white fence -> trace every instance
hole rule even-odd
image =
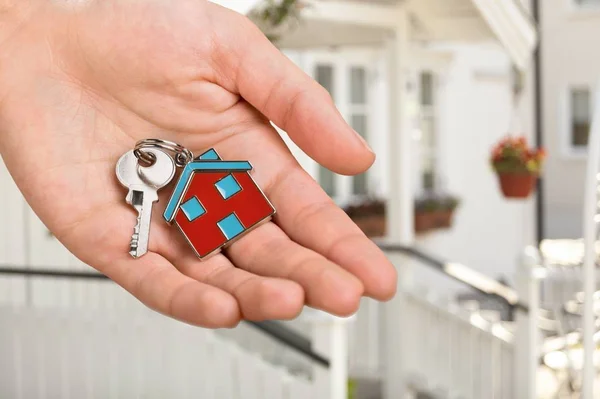
[[[277,367],[260,359],[250,352],[222,338],[210,331],[185,325],[149,311],[141,311],[132,317],[129,312],[69,311],[44,309],[40,310],[2,307],[0,311],[0,375],[0,397],[15,399],[50,398],[174,398],[303,399],[312,397],[313,385],[306,377],[293,376],[282,367]]]
[[[31,277],[0,277],[0,398],[168,397],[175,398],[192,396],[206,398],[319,398],[346,397],[346,366],[351,377],[383,379],[390,374],[383,374],[401,360],[403,367],[394,378],[403,379],[411,389],[461,398],[517,398],[515,375],[522,367],[517,354],[511,333],[498,322],[488,321],[478,312],[464,312],[448,303],[439,304],[426,298],[424,292],[415,292],[403,285],[397,300],[386,306],[364,298],[360,311],[349,325],[348,344],[345,335],[346,324],[337,319],[324,323],[322,317],[303,319],[289,324],[312,336],[316,350],[335,360],[333,370],[329,373],[244,327],[236,330],[216,333],[187,326],[148,311],[116,285],[101,281],[72,281]],[[5,171],[0,166],[0,265],[41,269],[90,270],[66,251],[49,233],[24,202]],[[402,336],[386,338],[386,322],[396,317],[402,327]],[[395,346],[402,346],[401,359],[390,358],[386,353]],[[400,271],[412,267],[408,259],[400,257],[396,263]],[[522,324],[521,333],[530,335]],[[532,353],[525,343],[525,350]]]
[[[2,277],[13,292],[3,291],[4,302],[0,312],[0,397],[19,398],[50,398],[187,397],[218,398],[329,398],[323,382],[331,377],[329,373],[247,327],[217,333],[188,326],[149,311],[116,285],[103,281],[70,282],[43,278]],[[498,322],[487,320],[478,312],[468,312],[449,303],[442,304],[423,298],[422,294],[404,291],[405,313],[400,317],[407,327],[401,338],[408,366],[405,371],[412,390],[463,398],[514,399],[514,375],[515,351],[511,332]],[[382,353],[382,305],[365,298],[361,309],[349,326],[349,370],[352,377],[383,378],[382,370],[386,367]],[[332,356],[332,324],[328,322],[319,330],[319,314],[290,323],[296,329],[311,335],[321,353]],[[337,383],[345,388],[345,381],[338,378]]]
[[[304,315],[299,322],[312,337],[317,350],[331,360],[331,369],[324,368],[251,327],[242,324],[237,329],[212,331],[186,325],[149,310],[121,288],[109,281],[67,280],[60,278],[13,276],[0,277],[7,288],[0,297],[0,398],[170,398],[198,397],[207,399],[254,398],[347,398],[347,357],[345,341],[346,321],[319,314]],[[342,342],[343,350],[336,349],[332,342]]]
[[[425,392],[443,397],[510,399],[516,398],[514,374],[515,356],[514,337],[510,330],[512,326],[492,319],[482,312],[469,312],[450,303],[438,303],[427,299],[418,293],[404,292],[405,312],[401,317],[402,323],[406,326],[401,337],[398,337],[398,345],[402,341],[406,378],[412,392]],[[381,332],[378,327],[382,324],[373,322],[381,316],[380,305],[373,302],[361,308],[350,330],[350,376],[362,378],[382,378],[385,366],[381,352]]]
[[[406,318],[412,327],[407,330],[407,357],[412,384],[424,391],[443,393],[445,397],[515,399],[512,369],[514,362],[514,348],[512,334],[503,327],[501,323],[488,321],[478,313],[463,312],[460,308],[451,309],[441,304],[436,304],[413,295],[407,295]]]
[[[321,391],[328,389],[327,372],[319,368],[313,376],[313,365],[270,340],[262,347],[269,347],[272,355],[261,357],[251,345],[243,346],[219,333],[188,326],[151,312],[118,286],[104,281],[89,281],[0,275],[0,398],[175,398],[200,397],[208,399],[251,398],[306,398],[323,396]],[[54,238],[27,205],[4,167],[0,166],[0,267],[46,269],[69,271],[93,271],[73,256]],[[242,328],[245,335],[261,335]],[[292,369],[284,367],[285,362],[294,365]]]

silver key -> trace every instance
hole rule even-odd
[[[116,167],[116,174],[120,183],[129,190],[125,200],[138,211],[138,217],[131,240],[129,253],[136,259],[147,253],[153,204],[158,201],[158,191],[165,186],[173,179],[176,168],[174,161],[168,154],[160,150],[151,148],[143,150],[155,155],[155,161],[153,165],[146,167],[140,165],[133,151],[126,152],[119,160]]]

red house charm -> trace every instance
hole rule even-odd
[[[198,157],[184,167],[163,215],[167,222],[176,224],[200,259],[219,252],[221,248],[259,224],[270,219],[275,212],[274,208],[249,174],[252,167],[248,161],[222,161],[215,150],[211,149]]]

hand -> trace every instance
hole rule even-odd
[[[245,17],[203,0],[94,0],[78,2],[18,0],[22,6],[0,10],[0,151],[9,170],[35,212],[62,243],[81,260],[104,273],[151,308],[178,319],[206,327],[233,327],[243,318],[254,320],[295,318],[305,304],[342,316],[356,312],[362,294],[385,301],[395,293],[396,275],[392,265],[296,162],[268,120],[275,121],[311,158],[338,173],[353,174],[367,170],[375,156],[338,113],[327,93],[283,56]],[[160,138],[179,142],[197,154],[214,146],[224,159],[248,159],[255,169],[252,175],[278,210],[275,220],[252,231],[221,254],[200,263],[177,231],[160,219],[169,190],[165,188],[154,210],[149,253],[136,261],[127,252],[136,213],[125,201],[126,190],[117,183],[114,171],[116,160],[142,138]]]

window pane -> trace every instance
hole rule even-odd
[[[425,116],[421,118],[421,146],[429,151],[433,151],[435,147],[436,143],[435,130],[435,121],[433,116]]]
[[[350,73],[351,101],[352,104],[366,104],[366,94],[367,90],[366,73],[365,69],[361,67],[352,67]]]
[[[433,117],[423,117],[421,120],[421,133],[422,131],[420,146],[421,146],[420,161],[421,165],[420,169],[422,181],[422,188],[426,190],[431,190],[435,189],[435,182],[437,178],[436,173],[436,152],[435,121]]]
[[[366,115],[362,114],[353,114],[351,117],[350,124],[355,131],[362,137],[366,140],[368,139],[367,134],[367,119]]]
[[[368,180],[367,173],[363,173],[353,177],[353,181],[352,188],[353,194],[358,195],[366,195],[368,192]],[[362,114],[355,114],[351,116],[350,124],[365,140],[367,140],[367,119],[366,115]]]
[[[367,195],[368,193],[368,183],[367,172],[354,176],[353,181],[353,194],[358,195]]]
[[[315,80],[323,86],[330,94],[333,98],[335,89],[334,86],[334,68],[330,65],[325,65],[317,65],[315,71]],[[323,166],[319,166],[318,177],[318,181],[321,186],[329,196],[333,197],[337,194],[335,184],[335,174],[331,171]]]
[[[334,197],[336,195],[335,178],[335,174],[331,171],[323,166],[319,166],[319,172],[318,181],[323,189],[330,197]]]
[[[434,83],[433,74],[429,72],[423,72],[420,77],[421,97],[421,105],[433,105],[434,91]]]
[[[571,144],[578,147],[587,146],[591,119],[591,101],[589,89],[572,89],[571,94]]]
[[[334,96],[334,71],[332,65],[317,65],[315,72],[315,80],[319,83],[329,92],[332,97]]]
[[[437,177],[436,164],[437,148],[435,99],[435,75],[430,72],[422,72],[420,75],[420,100],[421,104],[420,127],[421,132],[420,139],[420,152],[419,157],[418,180],[421,184],[421,189],[427,191],[436,189],[435,184]]]
[[[435,159],[432,157],[423,157],[423,164],[421,172],[421,187],[425,192],[434,191],[436,187],[436,178],[434,170],[435,170]]]

